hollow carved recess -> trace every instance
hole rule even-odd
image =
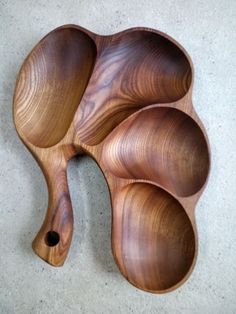
[[[112,36],[106,41],[98,57],[90,83],[86,90],[84,97],[78,109],[77,130],[80,140],[87,145],[95,145],[100,143],[111,131],[117,125],[131,114],[136,111],[146,106],[157,103],[168,103],[176,101],[183,97],[188,92],[192,78],[192,73],[190,64],[187,58],[180,48],[170,41],[157,33],[149,32],[142,30]]]
[[[17,85],[17,92],[15,102],[17,103],[16,112],[16,122],[18,126],[22,131],[29,142],[38,147],[49,147],[58,143],[65,135],[73,119],[76,110],[84,92],[91,74],[96,56],[96,47],[91,38],[84,33],[72,28],[55,30],[52,35],[47,36],[39,43],[28,57],[22,68]]]
[[[194,259],[195,249],[195,237],[192,225],[184,209],[176,199],[162,189],[147,183],[133,183],[127,185],[117,193],[114,203],[114,212],[122,211],[122,214],[118,216],[114,228],[121,223],[120,231],[115,231],[117,237],[121,243],[122,249],[120,254],[116,250],[116,245],[114,249],[117,259],[120,264],[124,263],[125,274],[132,284],[149,291],[164,291],[179,283],[185,276],[188,272]]]
[[[165,35],[157,31],[143,28],[137,28],[109,36],[99,36],[74,25],[67,25],[53,31],[43,38],[26,59],[21,69],[17,82],[14,99],[14,119],[19,135],[35,157],[42,169],[48,184],[49,202],[45,220],[33,243],[34,250],[42,258],[54,266],[62,265],[67,255],[71,241],[73,225],[73,216],[66,176],[67,161],[79,152],[87,153],[93,157],[101,168],[106,178],[110,191],[113,210],[112,241],[114,257],[123,275],[133,284],[139,288],[152,292],[161,293],[175,288],[189,276],[196,256],[197,233],[193,216],[187,216],[193,210],[206,182],[209,170],[209,151],[205,131],[191,104],[192,80],[193,72],[191,62],[181,46]],[[188,199],[188,205],[183,205],[183,199]]]
[[[117,127],[108,137],[104,145],[103,162],[107,169],[117,177],[129,179],[144,179],[154,181],[178,196],[190,196],[198,192],[206,181],[209,165],[209,161],[208,150],[204,135],[197,123],[187,115],[181,111],[174,108],[156,107],[157,108],[146,109],[135,114]]]

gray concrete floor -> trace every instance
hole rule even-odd
[[[0,126],[0,313],[169,313],[222,313],[227,314],[236,313],[236,166],[236,95],[235,91],[236,75],[236,2],[232,0],[166,1],[145,0],[133,1],[100,1],[96,0],[84,1],[34,1],[26,0],[12,1],[0,0]],[[54,28],[65,23],[79,24],[101,34],[109,34],[134,26],[146,26],[159,29],[171,35],[185,47],[191,56],[195,66],[195,82],[193,100],[195,107],[206,127],[210,139],[212,154],[212,168],[209,183],[196,209],[199,237],[199,254],[195,269],[191,277],[182,287],[171,293],[163,295],[153,295],[140,291],[129,284],[120,274],[113,260],[110,248],[110,207],[107,188],[100,171],[93,161],[88,158],[79,158],[71,161],[69,169],[69,179],[75,214],[75,226],[73,242],[68,258],[63,268],[58,269],[51,267],[34,255],[31,248],[31,242],[42,221],[47,203],[47,191],[43,177],[35,161],[17,137],[12,120],[12,98],[16,76],[23,59],[40,38]]]

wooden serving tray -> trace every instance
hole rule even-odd
[[[156,293],[163,293],[174,289],[182,284],[189,276],[194,266],[197,254],[197,232],[194,211],[197,202],[206,184],[210,166],[209,148],[206,132],[192,105],[193,67],[190,57],[180,45],[168,36],[156,30],[145,28],[134,28],[109,36],[100,36],[75,25],[66,25],[52,31],[38,43],[23,63],[18,77],[14,98],[14,120],[19,136],[38,162],[46,178],[49,194],[49,203],[47,213],[43,224],[33,243],[33,248],[40,257],[54,266],[62,265],[66,257],[71,241],[73,225],[73,215],[67,181],[66,169],[68,161],[77,154],[87,154],[95,160],[103,172],[109,188],[112,206],[112,249],[115,260],[121,272],[129,282],[141,289]]]

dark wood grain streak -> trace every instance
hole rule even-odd
[[[195,264],[197,253],[197,235],[194,211],[197,202],[205,187],[210,167],[209,146],[205,130],[192,105],[193,69],[191,60],[183,48],[168,36],[158,31],[145,28],[135,28],[110,36],[99,36],[75,25],[66,25],[53,31],[43,38],[26,59],[22,67],[17,81],[14,99],[14,120],[18,134],[38,162],[45,176],[49,193],[48,210],[43,224],[33,243],[34,250],[42,259],[55,266],[63,265],[71,243],[73,227],[73,216],[66,174],[68,161],[77,154],[87,154],[95,160],[105,176],[110,192],[112,207],[112,249],[115,260],[121,272],[129,282],[139,288],[150,292],[161,293],[173,290],[183,283],[189,276]]]
[[[204,135],[200,128],[193,119],[181,111],[174,108],[168,108],[158,107],[144,110],[135,114],[129,119],[119,125],[108,137],[105,142],[104,147],[103,162],[108,170],[118,177],[129,179],[137,179],[141,178],[153,181],[159,184],[179,196],[188,196],[196,193],[202,186],[205,183],[208,172],[209,162],[208,150]]]
[[[194,259],[195,247],[195,238],[192,225],[184,209],[176,199],[163,190],[150,184],[144,183],[134,183],[126,186],[118,192],[113,204],[115,210],[122,211],[122,222],[116,221],[122,224],[121,233],[116,234],[122,244],[122,254],[117,254],[118,262],[121,257],[125,269],[125,274],[132,283],[148,291],[162,291],[175,285],[182,280],[190,268]],[[114,251],[116,255],[116,246]]]
[[[183,97],[189,89],[191,82],[191,67],[184,53],[175,45],[165,38],[155,33],[142,31],[137,32],[133,32],[109,38],[110,40],[106,47],[101,51],[88,87],[78,109],[76,121],[77,121],[77,133],[80,138],[85,144],[94,145],[100,143],[110,131],[123,120],[132,113],[145,106],[156,103],[166,103],[175,101]]]

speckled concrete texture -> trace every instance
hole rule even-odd
[[[28,0],[10,1],[0,0],[0,166],[0,314],[73,313],[137,313],[154,314],[158,313],[203,314],[211,313],[228,314],[236,313],[236,166],[236,92],[236,2],[232,0],[216,0],[200,1],[174,0],[158,1],[154,0],[86,1],[32,1]],[[108,190],[100,170],[90,158],[76,158],[69,163],[69,179],[75,215],[74,235],[71,249],[67,260],[63,268],[53,268],[38,258],[31,249],[31,242],[41,224],[47,204],[47,192],[44,179],[35,161],[17,137],[12,120],[12,98],[17,73],[24,58],[39,39],[54,28],[65,23],[75,23],[101,34],[114,33],[133,26],[145,26],[155,28],[167,33],[180,42],[187,50],[192,58],[195,68],[195,81],[193,99],[195,107],[206,127],[210,139],[212,154],[212,168],[208,185],[196,209],[199,237],[199,253],[196,266],[190,279],[181,287],[175,291],[164,295],[153,295],[140,291],[132,286],[120,275],[112,256],[110,246],[110,231],[111,217]]]

